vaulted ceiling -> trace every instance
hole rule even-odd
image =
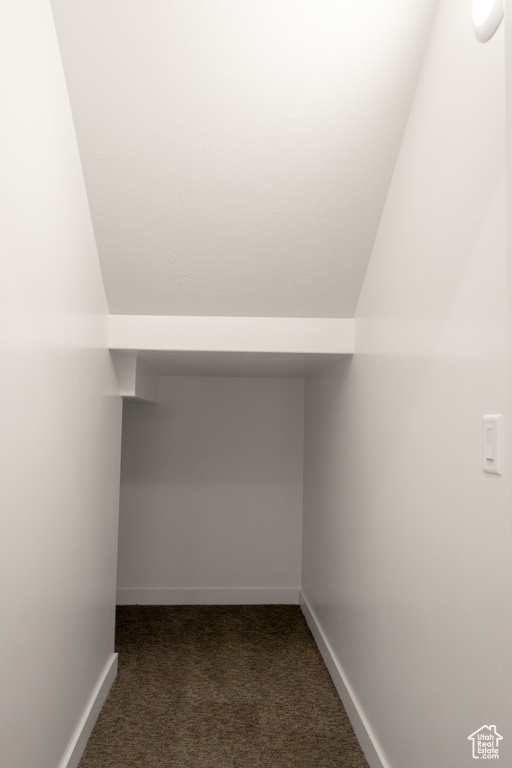
[[[412,99],[436,0],[125,0],[52,0],[54,13],[110,310],[114,314],[225,315],[233,316],[353,317]]]

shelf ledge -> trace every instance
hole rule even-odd
[[[354,319],[322,318],[272,318],[181,316],[159,316],[111,315],[109,319],[109,349],[114,350],[196,352],[305,354],[310,355],[335,355],[354,354]]]

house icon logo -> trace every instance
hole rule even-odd
[[[499,759],[499,743],[503,738],[497,731],[495,725],[485,725],[467,737],[472,741],[472,758],[479,759],[495,760]]]

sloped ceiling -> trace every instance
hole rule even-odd
[[[412,98],[436,0],[176,0],[53,0],[52,4],[70,96],[110,311],[115,314],[143,314],[320,317],[353,317]]]

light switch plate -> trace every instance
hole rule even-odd
[[[502,419],[502,415],[485,415],[483,422],[483,471],[490,474],[502,475],[503,471]]]

